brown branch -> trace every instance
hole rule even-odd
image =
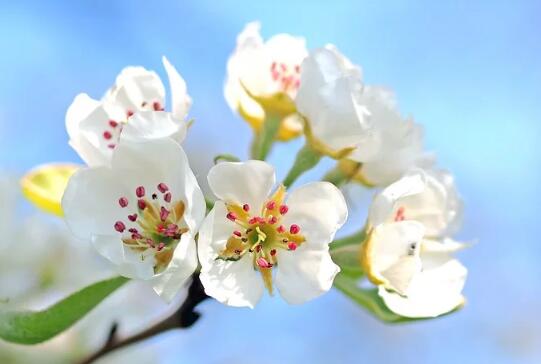
[[[117,340],[116,333],[118,327],[117,322],[113,324],[107,340],[103,347],[93,354],[79,362],[79,364],[89,364],[113,351],[147,339],[172,329],[181,328],[189,328],[199,319],[200,314],[195,311],[196,306],[208,297],[205,293],[198,274],[194,274],[188,290],[188,294],[182,305],[172,314],[160,322],[149,328],[139,333],[121,340]]]

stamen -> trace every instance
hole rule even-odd
[[[160,106],[162,105],[158,102],[153,102],[153,107],[154,111],[161,111],[164,109]]]
[[[116,128],[118,126],[118,122],[117,122],[114,120],[109,120],[109,124],[112,128]]]
[[[288,211],[289,209],[287,205],[281,205],[279,209],[279,211],[281,215],[285,215]]]
[[[277,228],[277,232],[280,233],[284,233],[285,231],[285,227],[282,225],[281,225]]]
[[[162,242],[160,243],[159,244],[157,248],[157,251],[161,251],[165,246],[166,245]]]
[[[291,234],[296,234],[300,232],[300,227],[298,225],[294,224],[291,225],[289,230]]]
[[[117,221],[114,225],[115,230],[118,232],[122,233],[125,231],[125,227],[126,228],[124,223],[120,221]]]
[[[238,237],[241,237],[242,235],[243,234],[239,231],[237,230],[233,232],[234,235]]]
[[[276,202],[274,201],[269,201],[268,203],[267,201],[266,208],[269,210],[273,210],[276,206]]]
[[[170,211],[166,209],[166,208],[162,206],[160,212],[160,217],[161,221],[165,221],[169,215],[170,213]]]
[[[128,233],[129,232],[133,234],[138,233],[138,230],[135,228],[132,228],[128,229]]]
[[[273,224],[277,223],[278,219],[276,217],[271,215],[268,220],[268,223],[272,225]]]
[[[126,208],[124,207],[128,206],[128,199],[125,197],[121,197],[119,200],[119,204],[122,208]]]
[[[140,198],[144,197],[145,193],[145,188],[142,186],[140,186],[136,188],[136,195],[139,199]]]
[[[157,189],[162,193],[168,192],[169,188],[164,182],[158,184]]]
[[[272,249],[270,252],[271,257],[272,256],[275,256],[276,254],[276,249]]]
[[[164,196],[164,200],[169,203],[170,201],[171,203],[171,198],[172,196],[170,192],[167,192]]]
[[[143,199],[139,199],[138,202],[138,207],[140,210],[144,210],[146,207],[146,203]]]
[[[112,137],[112,136],[111,132],[107,131],[105,131],[104,133],[103,131],[103,136],[106,140],[110,140]]]
[[[396,222],[400,221],[404,221],[405,219],[404,212],[405,214],[405,209],[402,205],[396,212],[396,214],[394,220]]]
[[[265,258],[261,257],[259,258],[258,258],[256,262],[257,262],[258,266],[262,268],[271,268],[272,266],[272,264],[268,262]]]
[[[228,219],[234,222],[238,218],[236,214],[232,212],[228,212],[228,214],[226,216]]]
[[[128,219],[133,222],[135,222],[137,220],[137,216],[138,216],[135,212],[134,214],[128,215]]]
[[[288,249],[293,251],[297,249],[297,244],[293,242],[289,242],[288,245]]]
[[[250,210],[250,206],[248,204],[244,204],[243,207],[242,207],[245,212],[248,212]]]
[[[134,113],[132,110],[127,110],[126,114],[128,118],[132,116]]]

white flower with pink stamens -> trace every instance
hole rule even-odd
[[[205,213],[205,203],[203,195],[189,166],[187,158],[179,144],[169,138],[142,141],[122,140],[112,154],[111,165],[94,167],[79,170],[71,177],[63,197],[62,204],[67,224],[78,237],[91,240],[98,252],[115,264],[120,274],[126,277],[147,280],[151,283],[157,293],[167,300],[171,299],[197,267],[197,261],[194,237]]]
[[[66,126],[70,139],[69,143],[86,163],[91,166],[108,164],[111,158],[112,152],[118,142],[121,132],[124,137],[137,138],[141,136],[153,138],[172,137],[181,142],[185,137],[187,126],[185,119],[191,104],[191,99],[187,92],[185,81],[164,56],[162,60],[169,79],[171,104],[171,113],[164,112],[165,102],[165,88],[159,76],[153,71],[149,71],[142,67],[127,67],[117,76],[115,84],[109,89],[101,100],[94,100],[84,93],[77,95],[66,113]]]
[[[274,283],[283,298],[291,304],[299,304],[314,298],[329,290],[340,268],[332,262],[328,249],[336,231],[343,225],[347,217],[347,208],[342,194],[334,185],[324,182],[310,183],[293,191],[286,199],[286,189],[281,185],[271,194],[275,181],[275,173],[273,167],[263,161],[249,161],[243,163],[223,162],[213,167],[208,174],[209,186],[219,199],[205,220],[199,232],[198,249],[201,267],[200,277],[207,294],[228,305],[254,307],[261,297],[265,287],[272,295]]]
[[[368,236],[362,248],[361,258],[366,274],[371,281],[379,286],[379,294],[391,310],[403,316],[412,317],[434,317],[451,311],[464,303],[462,292],[468,270],[451,255],[465,246],[448,238],[456,229],[461,215],[461,202],[457,194],[452,177],[445,172],[415,170],[391,185],[376,196],[370,210],[368,224]]]
[[[261,97],[268,97],[280,93],[287,95],[292,101],[295,97],[300,83],[300,67],[303,60],[308,54],[304,38],[285,34],[276,34],[265,42],[260,35],[260,25],[257,21],[247,24],[237,39],[237,47],[229,59],[227,66],[227,77],[224,91],[227,102],[234,111],[241,109],[241,113],[248,116],[248,121],[252,123],[254,128],[258,129],[265,116],[265,112],[259,103],[252,99],[246,91],[253,95]],[[293,115],[284,119],[279,137],[286,140],[302,131],[302,125],[296,116]]]

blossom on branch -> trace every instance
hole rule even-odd
[[[330,289],[334,278],[340,269],[330,258],[328,247],[336,232],[347,219],[347,208],[341,192],[330,183],[316,182],[305,185],[293,191],[286,197],[286,189],[281,185],[272,193],[275,182],[274,168],[265,162],[249,161],[244,163],[226,162],[220,163],[212,168],[208,176],[209,186],[219,199],[201,227],[198,244],[201,272],[200,277],[207,294],[228,305],[254,307],[261,297],[265,287],[272,295],[275,284],[284,300],[292,304],[300,304],[321,295]]]

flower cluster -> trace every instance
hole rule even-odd
[[[66,113],[66,125],[72,146],[87,166],[78,169],[69,179],[62,198],[62,210],[69,228],[78,236],[91,242],[98,252],[114,264],[119,275],[148,282],[165,300],[171,300],[192,274],[198,273],[206,294],[227,305],[254,307],[266,291],[272,296],[276,289],[287,303],[299,304],[320,296],[331,288],[337,276],[351,280],[359,295],[365,294],[358,280],[364,276],[377,287],[378,296],[365,296],[402,318],[436,317],[463,306],[462,290],[468,271],[452,255],[465,246],[451,239],[460,224],[462,207],[452,176],[436,167],[435,157],[424,149],[422,127],[399,112],[392,91],[364,83],[361,69],[332,45],[308,50],[304,39],[286,34],[275,35],[265,42],[259,34],[259,23],[249,23],[238,37],[236,48],[228,61],[224,94],[229,106],[255,129],[250,160],[243,161],[231,156],[220,156],[208,173],[207,180],[215,199],[205,198],[181,144],[191,124],[185,120],[191,103],[184,80],[166,58],[162,58],[169,79],[171,108],[165,106],[165,89],[158,75],[141,67],[125,68],[99,102],[84,94],[78,95]],[[339,187],[347,183],[357,183],[376,192],[365,224],[358,222],[356,238],[333,243],[336,233],[347,221],[348,207]],[[283,183],[276,183],[275,168],[264,160],[275,142],[303,136],[306,141]],[[298,176],[316,165],[323,156],[336,160],[336,167],[321,180],[289,190]]]

